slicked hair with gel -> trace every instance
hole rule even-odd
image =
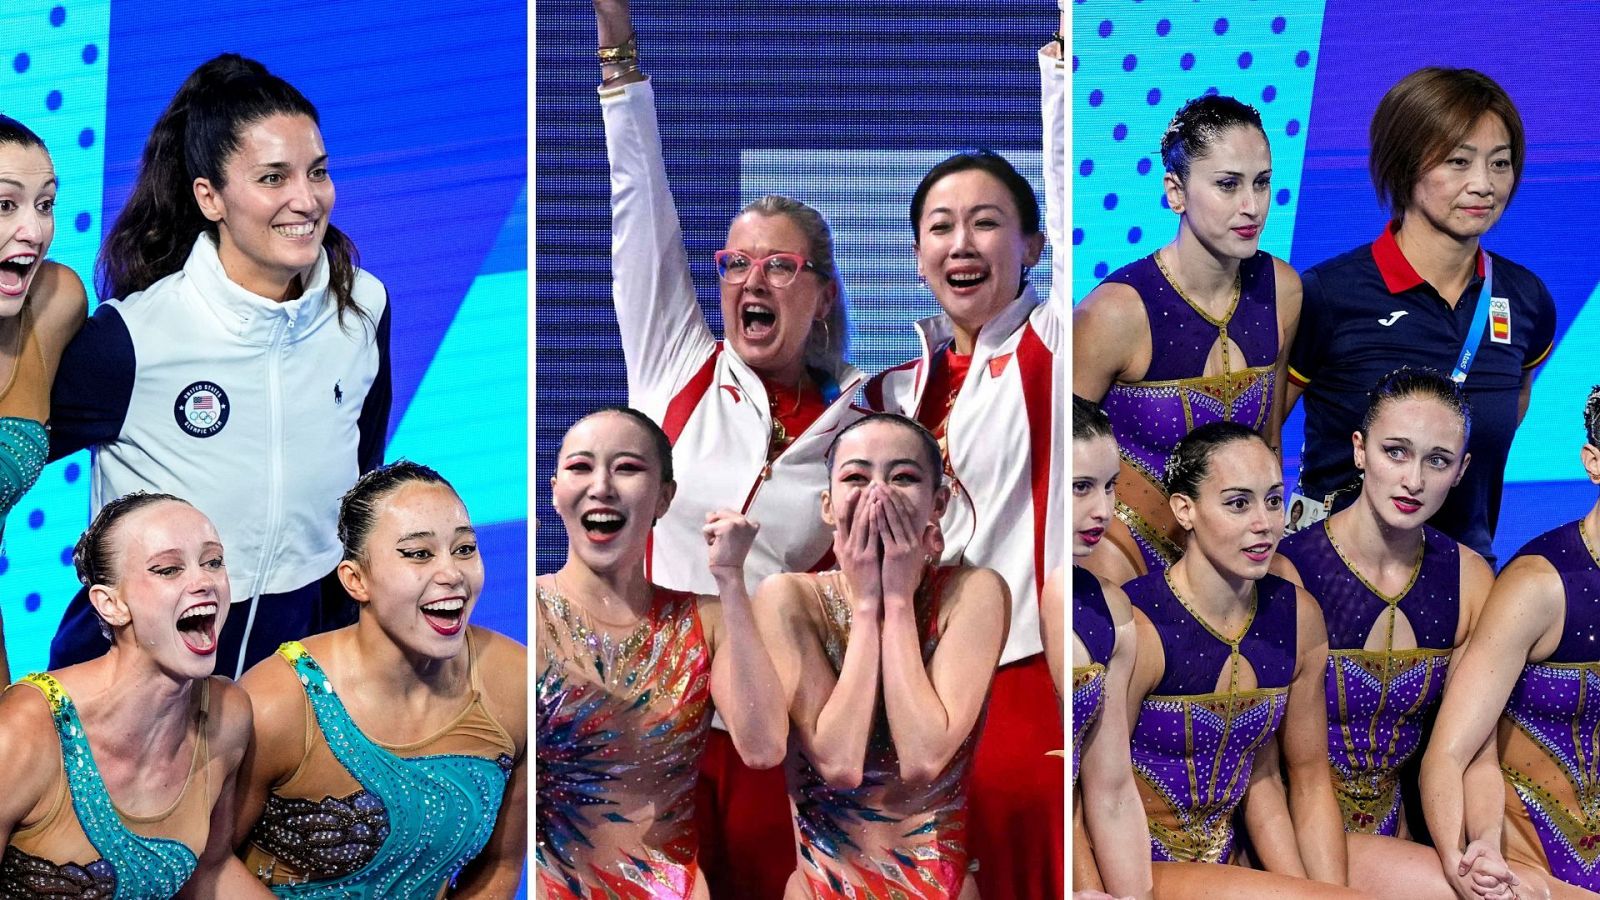
[[[1077,441],[1088,441],[1100,437],[1115,438],[1110,419],[1101,406],[1093,401],[1074,395],[1072,415],[1073,439]]]
[[[1181,440],[1166,467],[1165,486],[1169,496],[1181,494],[1193,498],[1198,498],[1200,486],[1209,475],[1211,459],[1219,448],[1239,441],[1256,440],[1266,447],[1266,442],[1258,433],[1237,422],[1220,421],[1205,424],[1193,430]]]
[[[789,219],[804,235],[808,244],[808,254],[819,276],[836,287],[836,296],[822,327],[814,323],[808,339],[805,360],[807,365],[830,374],[836,371],[848,356],[850,338],[849,302],[848,295],[834,259],[834,246],[832,230],[826,219],[818,210],[802,201],[784,195],[768,194],[746,205],[740,214],[752,213],[763,216],[781,216]]]
[[[1380,204],[1388,206],[1397,219],[1410,207],[1416,186],[1426,172],[1446,159],[1471,133],[1480,118],[1491,113],[1502,121],[1508,134],[1513,175],[1511,190],[1504,202],[1508,205],[1521,180],[1526,154],[1525,132],[1521,116],[1507,92],[1493,79],[1479,71],[1462,68],[1427,67],[1411,73],[1389,90],[1378,104],[1369,128],[1370,147],[1369,170]]]
[[[1584,423],[1587,443],[1600,451],[1600,384],[1592,387],[1587,398],[1584,410]]]
[[[455,492],[453,486],[435,470],[425,465],[403,459],[376,468],[361,476],[353,487],[341,498],[336,532],[343,548],[343,560],[363,563],[367,560],[366,549],[368,538],[377,519],[377,505],[406,484],[415,483],[441,485]]]
[[[0,146],[9,145],[27,147],[37,147],[42,150],[48,151],[44,142],[37,134],[19,121],[0,113]]]
[[[663,485],[675,483],[671,440],[659,424],[638,409],[622,405],[612,405],[599,408],[581,417],[568,428],[568,432],[583,422],[603,414],[620,414],[629,419],[645,431],[649,438],[661,469]]]
[[[120,583],[121,573],[114,564],[116,557],[113,538],[121,521],[139,510],[164,502],[174,502],[189,506],[189,502],[171,494],[135,491],[106,503],[97,513],[87,529],[80,536],[73,549],[73,564],[79,582],[87,588],[97,584],[112,587]],[[99,616],[99,611],[91,605],[99,624],[100,633],[109,643],[113,638],[111,627]]]
[[[195,239],[203,232],[216,237],[219,226],[202,215],[193,193],[194,180],[206,177],[218,190],[226,185],[226,164],[237,151],[245,129],[275,115],[303,116],[320,125],[317,109],[292,85],[269,72],[260,62],[227,52],[206,62],[189,75],[157,120],[145,144],[136,181],[128,199],[105,238],[96,265],[96,288],[102,298],[123,298],[183,268]],[[329,293],[335,300],[340,324],[351,314],[370,325],[370,318],[353,299],[353,285],[359,259],[353,240],[329,222],[322,242],[329,264]]]
[[[1410,398],[1432,399],[1447,407],[1462,420],[1463,442],[1470,436],[1471,410],[1462,386],[1433,368],[1403,366],[1382,376],[1368,395],[1368,404],[1359,429],[1364,441],[1369,438],[1371,429],[1385,406],[1392,402]]]
[[[1214,94],[1207,94],[1187,102],[1175,113],[1162,137],[1160,152],[1165,171],[1176,175],[1180,182],[1187,182],[1193,161],[1209,156],[1212,146],[1227,131],[1236,127],[1252,127],[1266,136],[1259,110],[1230,96]]]
[[[825,458],[830,476],[834,468],[837,449],[846,435],[870,423],[887,423],[910,431],[917,435],[936,488],[944,484],[944,467],[942,454],[937,441],[927,429],[915,420],[895,413],[879,412],[864,416],[838,432],[828,447]]]

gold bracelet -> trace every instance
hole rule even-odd
[[[630,75],[638,73],[641,71],[639,66],[634,62],[629,61],[624,68],[603,77],[601,84],[602,87],[608,87],[620,81]]]
[[[600,47],[597,51],[597,57],[602,65],[627,63],[638,59],[636,39],[631,35],[620,44],[613,46]]]

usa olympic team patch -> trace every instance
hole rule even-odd
[[[174,408],[176,423],[189,435],[199,438],[208,438],[220,432],[228,421],[230,404],[225,391],[217,384],[207,381],[201,381],[190,384],[179,393]]]

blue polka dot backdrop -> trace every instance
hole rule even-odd
[[[1182,104],[1205,93],[1223,93],[1253,104],[1260,112],[1272,148],[1274,200],[1260,246],[1269,252],[1287,259],[1292,242],[1316,69],[1312,62],[1321,42],[1323,2],[1257,2],[1249,4],[1142,3],[1125,0],[1089,0],[1073,5],[1072,153],[1073,297],[1080,300],[1110,271],[1171,241],[1177,221],[1164,202],[1159,146],[1171,117]]]
[[[498,0],[438,0],[425,16],[394,16],[390,0],[349,0],[336,4],[274,4],[264,0],[93,0],[3,0],[0,4],[0,110],[35,129],[47,142],[59,179],[55,237],[48,255],[92,284],[95,255],[108,224],[126,201],[149,128],[188,72],[217,53],[233,51],[258,59],[299,88],[318,106],[339,192],[334,221],[357,242],[364,267],[385,282],[394,297],[390,357],[393,388],[386,459],[405,457],[434,466],[455,484],[476,525],[487,579],[473,622],[526,639],[527,519],[528,112],[526,8]],[[8,517],[0,557],[0,607],[12,673],[42,668],[64,607],[78,589],[70,551],[87,522],[93,480],[87,452],[51,465]],[[488,423],[464,440],[461,413],[463,397],[494,398]],[[439,142],[437,117],[416,116],[418,109],[446,110],[456,140]],[[471,58],[470,90],[463,90],[463,73],[439,61]],[[428,220],[429,254],[416,253],[417,226]],[[317,448],[292,447],[290,454],[315,453]]]
[[[0,111],[20,121],[40,135],[48,147],[60,186],[55,214],[56,230],[48,255],[90,281],[101,235],[98,223],[103,198],[104,152],[98,137],[105,129],[110,2],[56,2],[52,0],[8,0],[0,6],[0,33],[12,63],[0,69]],[[79,476],[88,464],[86,453],[47,466],[36,485],[10,514],[3,538],[4,567],[0,567],[0,608],[12,674],[44,668],[49,641],[76,586],[69,550],[83,528],[89,503],[88,480]]]

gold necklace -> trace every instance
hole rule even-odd
[[[774,460],[793,442],[781,420],[780,415],[793,415],[800,407],[805,374],[803,370],[795,386],[795,399],[791,408],[785,413],[780,414],[777,405],[777,399],[773,391],[768,390],[769,411],[771,423],[768,456],[768,463]]]
[[[1584,524],[1586,517],[1579,519],[1578,526],[1579,535],[1591,559],[1600,567],[1600,555],[1597,555],[1595,548],[1590,539]]]
[[[1224,410],[1231,411],[1234,398],[1234,390],[1229,349],[1228,326],[1232,316],[1236,310],[1242,293],[1242,270],[1236,272],[1230,301],[1225,315],[1219,320],[1188,296],[1161,257],[1161,251],[1157,250],[1153,256],[1159,271],[1180,298],[1204,319],[1218,329],[1218,338],[1221,348],[1222,375],[1224,380],[1223,401]]]

